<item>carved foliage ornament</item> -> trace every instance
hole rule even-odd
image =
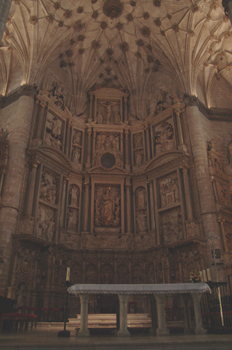
[[[121,0],[106,0],[103,6],[103,13],[108,17],[112,19],[117,18],[120,16],[121,16],[123,9],[123,4]]]

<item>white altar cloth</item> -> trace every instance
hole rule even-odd
[[[120,295],[125,294],[138,294],[142,295],[149,294],[175,294],[198,293],[203,293],[207,292],[211,293],[210,287],[205,283],[179,283],[177,284],[76,284],[68,288],[68,293],[77,295],[84,294],[116,294]]]

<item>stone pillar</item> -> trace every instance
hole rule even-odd
[[[89,337],[90,335],[90,333],[88,329],[88,307],[89,295],[85,294],[81,294],[80,296],[81,310],[80,331],[79,329],[79,332],[77,334],[78,337]]]
[[[177,108],[175,111],[176,118],[177,122],[178,136],[178,149],[183,150],[181,151],[186,151],[186,146],[184,144],[183,134],[181,121],[180,114],[180,109]]]
[[[202,316],[201,309],[201,294],[199,293],[192,293],[192,297],[194,304],[195,322],[196,323],[195,334],[201,335],[199,334],[206,334],[207,332],[207,330],[203,328]]]
[[[65,220],[66,206],[66,202],[65,198],[66,200],[67,183],[67,178],[65,177],[63,177],[63,185],[62,194],[61,211],[60,222],[60,226],[62,229],[65,228]]]
[[[182,168],[183,176],[184,186],[185,198],[187,214],[187,220],[191,221],[192,220],[193,220],[192,204],[190,190],[189,178],[188,173],[188,169],[186,168]]]
[[[190,318],[189,309],[189,299],[190,295],[186,294],[183,294],[182,297],[184,304],[184,311],[185,325],[184,334],[189,334],[191,330]]]
[[[164,308],[165,300],[165,295],[161,294],[157,294],[156,296],[155,294],[157,308],[158,326],[156,333],[160,336],[164,336],[169,335],[170,332],[169,331],[166,327],[165,312],[165,306]]]
[[[130,179],[126,179],[126,205],[127,221],[127,233],[131,233],[131,200],[130,187],[131,189]]]
[[[31,88],[26,91],[29,96],[22,95],[15,101],[1,109],[0,127],[9,130],[8,138],[10,147],[9,152],[9,157],[8,166],[4,180],[4,183],[2,191],[2,198],[0,212],[0,246],[5,249],[3,258],[5,267],[0,269],[0,295],[6,296],[8,276],[8,274],[10,263],[12,243],[11,239],[11,235],[15,233],[17,221],[23,182],[25,173],[26,148],[28,148],[30,135],[34,103],[34,95]]]
[[[128,98],[127,94],[125,97],[124,95],[124,121],[127,121],[128,119],[127,103],[127,96]]]
[[[131,335],[127,329],[127,313],[128,295],[118,295],[119,299],[120,307],[120,327],[118,333],[117,332],[118,337],[126,337]]]
[[[89,115],[89,119],[92,119],[93,115],[93,93],[90,92],[90,106]]]
[[[155,229],[155,214],[154,201],[153,192],[154,194],[153,188],[153,184],[151,180],[149,183],[150,200],[150,208],[151,224],[151,231],[154,231]]]
[[[27,201],[26,214],[27,215],[31,216],[32,214],[33,204],[34,194],[36,178],[37,169],[38,165],[37,163],[33,163],[32,166],[31,174],[29,182]]]
[[[147,155],[147,160],[148,162],[151,158],[151,153],[150,142],[149,129],[149,125],[148,123],[145,125],[146,139]]]
[[[130,171],[129,158],[129,139],[128,141],[129,137],[129,131],[127,128],[125,131],[125,169],[129,171]]]
[[[90,167],[91,163],[90,161],[91,157],[91,135],[92,131],[91,128],[88,128],[87,131],[87,159],[86,168],[88,169]]]
[[[213,131],[211,131],[211,122],[201,113],[196,105],[186,106],[186,116],[188,125],[190,140],[194,162],[196,173],[195,171],[199,197],[201,212],[201,217],[203,228],[203,234],[207,240],[206,247],[206,254],[207,266],[211,265],[213,261],[212,256],[212,243],[209,238],[212,231],[214,236],[220,238],[215,241],[215,248],[222,250],[221,239],[215,200],[211,180],[209,176],[208,157],[206,146],[206,141],[214,137]],[[222,281],[227,279],[222,271],[221,275]],[[221,264],[221,259],[217,257],[216,262]],[[195,103],[193,99],[189,102]]]
[[[69,155],[70,144],[71,142],[70,143],[71,131],[71,126],[69,122],[69,120],[67,120],[67,127],[66,136],[65,149],[65,153],[68,157]]]
[[[96,137],[96,131],[94,131],[93,134],[93,138],[92,153],[92,166],[96,165],[95,160],[95,151]]]
[[[84,232],[88,232],[88,228],[89,212],[89,188],[90,184],[89,182],[89,178],[85,178],[84,187],[85,187],[84,196],[84,206],[82,216],[83,214],[83,230]]]

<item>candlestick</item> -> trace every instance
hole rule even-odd
[[[67,267],[66,277],[66,281],[70,281],[70,267]]]

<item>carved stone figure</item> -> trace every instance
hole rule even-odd
[[[141,150],[137,151],[135,153],[135,164],[136,166],[140,166],[142,164],[143,156],[143,151]]]
[[[20,283],[18,287],[18,290],[16,292],[16,309],[18,309],[20,307],[25,306],[27,290],[26,290],[27,288],[25,283]]]
[[[70,205],[77,207],[78,207],[78,202],[79,190],[77,186],[72,186],[70,190]]]
[[[46,130],[45,134],[44,143],[50,146],[53,146],[59,149],[61,149],[62,144],[61,143],[61,139],[62,123],[60,120],[55,117],[51,115],[49,115],[49,116],[47,119],[46,126]]]
[[[112,142],[112,147],[114,151],[118,152],[119,150],[119,136],[116,135],[113,139]]]
[[[147,216],[144,211],[140,211],[138,212],[137,213],[136,221],[137,229],[137,233],[145,233],[147,230]]]
[[[53,240],[53,236],[55,231],[55,225],[56,227],[55,220],[55,212],[53,209],[40,205],[39,205],[37,218],[37,222],[36,233],[37,237],[44,239],[51,242]]]
[[[116,125],[120,124],[121,118],[119,112],[117,112],[119,111],[115,112],[114,117],[114,124]]]
[[[73,136],[73,143],[79,145],[80,145],[81,141],[81,132],[77,130],[76,130]]]
[[[120,224],[120,199],[119,190],[115,187],[111,188],[99,187],[96,188],[95,201],[95,225],[101,227],[118,227]]]
[[[142,136],[142,135],[140,132],[138,135],[137,133],[134,137],[134,146],[135,148],[139,148],[143,147]]]
[[[106,108],[107,112],[106,119],[106,124],[109,124],[111,116],[112,116],[112,107],[118,104],[118,102],[107,101],[104,103],[100,101],[98,103],[102,106]]]
[[[97,114],[97,122],[98,124],[102,124],[103,122],[103,116],[101,112],[99,111]]]
[[[160,193],[161,203],[161,207],[165,207],[169,205],[171,205],[179,201],[179,194],[178,179],[172,179],[168,178],[160,182]]]
[[[141,208],[145,208],[146,206],[145,192],[145,188],[143,187],[138,187],[140,188],[136,189],[136,204],[137,204],[136,208],[140,209]]]
[[[70,231],[74,231],[75,233],[77,226],[77,211],[72,209],[70,209],[68,215],[68,230]]]
[[[156,154],[169,151],[175,148],[174,139],[174,132],[173,125],[169,122],[164,122],[162,125],[156,128],[155,136],[156,150]]]
[[[231,204],[229,192],[229,186],[225,184],[217,182],[216,182],[218,197],[218,201],[223,205],[227,206],[231,206]]]
[[[105,150],[105,135],[102,135],[100,132],[97,136],[96,143],[96,150]]]
[[[77,147],[73,147],[73,162],[76,163],[80,163],[80,159],[81,153],[80,149]]]
[[[48,93],[48,97],[50,97],[52,101],[53,100],[56,105],[63,110],[64,110],[65,107],[64,102],[63,86],[62,85],[60,82],[53,82],[51,90],[48,90],[49,94]]]
[[[53,204],[55,204],[57,200],[57,178],[46,170],[44,170],[42,175],[41,188],[40,198],[41,198],[44,200],[48,201]]]

